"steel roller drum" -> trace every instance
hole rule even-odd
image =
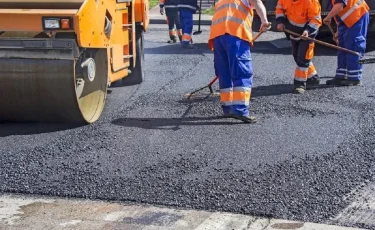
[[[108,74],[107,57],[107,53],[106,49],[99,49],[92,58],[95,60],[96,68],[95,77],[92,82],[83,80],[77,70],[81,68],[80,64],[76,65],[76,60],[31,59],[9,58],[0,58],[0,120],[4,121],[56,121],[58,122],[65,121],[77,123],[91,123],[96,121],[100,116],[105,104]]]
[[[85,0],[0,0],[0,9],[79,9],[82,4]]]

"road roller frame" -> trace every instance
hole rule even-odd
[[[143,64],[144,60],[143,45],[143,32],[147,30],[149,22],[149,0],[0,0],[0,120],[4,121],[47,121],[87,123],[92,123],[98,120],[102,113],[105,104],[108,87],[115,82],[127,85],[134,84],[140,84],[144,79]]]

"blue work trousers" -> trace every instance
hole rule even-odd
[[[220,97],[220,101],[224,115],[231,115],[229,114],[244,116],[250,116],[248,107],[250,100],[253,77],[253,71],[250,48],[250,44],[249,42],[228,34],[226,34],[218,37],[213,40],[214,52],[214,60],[215,74],[219,77]]]
[[[365,52],[366,48],[366,40],[369,21],[369,13],[366,13],[359,21],[349,28],[345,24],[341,22],[338,27],[338,36],[339,46],[348,49],[353,50],[359,53],[363,56]],[[356,80],[362,80],[362,72],[363,68],[362,64],[358,64],[360,57],[356,55],[341,51],[338,51],[337,62],[337,68],[335,77],[339,79]]]
[[[191,39],[193,27],[193,14],[191,11],[182,9],[179,9],[180,20],[182,31],[182,45],[189,45]]]

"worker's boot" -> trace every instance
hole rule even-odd
[[[320,82],[319,76],[316,75],[312,77],[308,79],[307,78],[306,85],[306,89],[311,89],[315,88],[319,86]]]
[[[334,79],[328,80],[326,82],[327,86],[328,85],[343,86],[343,82],[347,79],[332,78]]]
[[[305,93],[306,87],[306,82],[303,82],[294,80],[294,89],[293,93],[297,94],[301,94]]]
[[[194,46],[190,44],[182,43],[181,45],[183,49],[194,49]]]
[[[170,41],[169,39],[168,43],[176,43],[177,41],[177,40],[176,36],[170,36]]]
[[[181,44],[182,41],[182,35],[179,35],[179,40]]]
[[[233,117],[235,119],[243,121],[245,123],[256,123],[256,118],[253,116],[251,116],[247,115],[249,116],[235,115],[234,114],[230,116]]]
[[[359,86],[361,85],[361,81],[359,80],[346,80],[341,83],[343,86]]]

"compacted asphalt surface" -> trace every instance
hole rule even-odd
[[[363,86],[351,87],[325,87],[324,82],[335,74],[336,59],[334,50],[317,45],[314,62],[322,80],[320,88],[308,91],[303,95],[295,95],[291,93],[295,65],[289,48],[284,48],[283,34],[270,32],[262,35],[253,48],[254,82],[250,109],[259,121],[255,124],[247,124],[231,119],[222,119],[218,96],[188,100],[184,98],[185,94],[208,83],[214,77],[213,54],[207,47],[208,27],[204,27],[202,35],[194,36],[195,50],[181,50],[178,44],[166,44],[168,32],[165,25],[151,27],[145,35],[146,80],[142,85],[110,88],[106,107],[100,121],[92,125],[77,127],[60,124],[0,124],[0,192],[9,192],[136,202],[186,208],[226,211],[294,220],[308,221],[324,223],[342,211],[351,201],[357,189],[375,182],[375,131],[374,127],[375,83],[375,71],[374,64],[365,65]],[[372,48],[369,43],[369,55],[373,55]],[[356,222],[347,225],[360,226]],[[208,93],[208,88],[199,94]],[[218,89],[218,82],[213,86]]]

